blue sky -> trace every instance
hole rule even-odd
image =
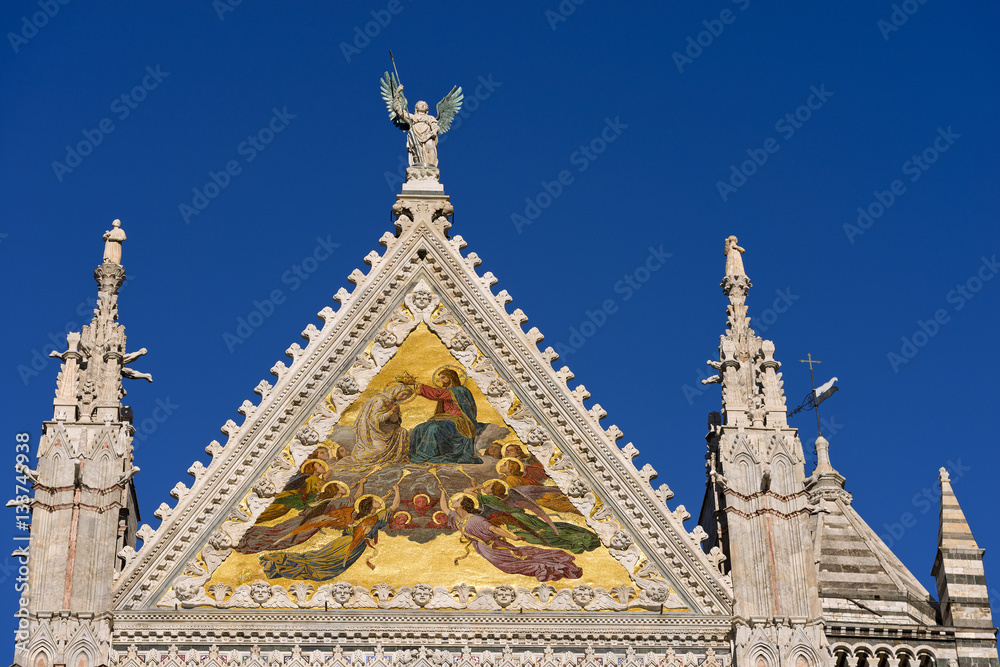
[[[629,5],[596,0],[484,5],[414,2],[233,4],[232,0],[149,4],[12,1],[0,7],[3,32],[0,185],[6,212],[0,232],[7,324],[2,331],[4,431],[13,468],[15,433],[29,431],[34,444],[50,411],[57,369],[47,346],[89,313],[103,232],[119,217],[128,235],[123,263],[130,276],[119,302],[131,349],[150,349],[136,366],[156,379],[127,387],[138,422],[166,404],[170,414],[135,443],[142,518],[155,525],[154,510],[203,451],[270,368],[337,291],[389,227],[405,136],[389,124],[377,85],[393,49],[408,99],[435,102],[457,83],[466,89],[465,111],[440,146],[442,179],[456,209],[454,233],[460,234],[537,327],[617,425],[685,505],[696,514],[704,492],[704,420],[719,404],[719,388],[700,386],[725,324],[723,238],[738,234],[753,287],[748,301],[756,332],[775,341],[791,406],[810,389],[806,353],[821,360],[816,381],[838,376],[843,390],[822,407],[834,465],[845,475],[859,511],[930,590],[937,532],[936,469],[945,464],[980,545],[987,549],[988,582],[999,591],[991,502],[999,443],[986,417],[995,413],[1000,292],[997,163],[995,3],[927,1],[770,5],[754,0]],[[225,338],[277,289],[284,300],[238,345]],[[610,299],[614,308],[588,338],[572,334]],[[653,253],[671,254],[634,289],[627,282]],[[14,574],[6,561],[0,599],[12,613]],[[815,436],[815,419],[808,413],[792,418],[808,445]],[[247,138],[281,127],[265,145]],[[328,260],[302,264],[321,245]],[[14,533],[11,511],[3,535]]]

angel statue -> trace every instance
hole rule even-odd
[[[448,131],[455,116],[461,107],[464,96],[461,87],[455,86],[436,106],[437,117],[430,116],[428,103],[420,100],[415,104],[413,114],[407,112],[407,101],[397,75],[386,72],[381,80],[381,94],[387,105],[390,119],[395,126],[407,132],[407,149],[410,167],[428,167],[436,169],[438,165],[437,147],[438,136]]]

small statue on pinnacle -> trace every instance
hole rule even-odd
[[[741,255],[745,252],[743,248],[738,245],[738,240],[736,236],[729,236],[725,242],[726,270],[726,276],[746,276]]]
[[[112,230],[106,231],[103,236],[105,243],[105,248],[103,258],[103,262],[109,262],[120,265],[122,253],[122,242],[126,240],[125,232],[121,228],[121,221],[115,218]]]

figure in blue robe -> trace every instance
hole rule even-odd
[[[454,370],[446,368],[439,371],[438,378],[441,388],[414,384],[415,391],[424,397],[438,402],[434,417],[412,428],[409,437],[409,457],[411,462],[436,464],[453,463],[480,464],[483,460],[476,455],[475,438],[484,431],[488,424],[477,422],[477,406],[470,390],[461,385],[457,374]]]

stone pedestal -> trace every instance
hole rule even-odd
[[[425,193],[444,193],[443,185],[439,181],[440,172],[438,168],[431,166],[415,165],[407,168],[406,173],[406,181],[402,186],[402,193],[409,193],[416,192]]]

